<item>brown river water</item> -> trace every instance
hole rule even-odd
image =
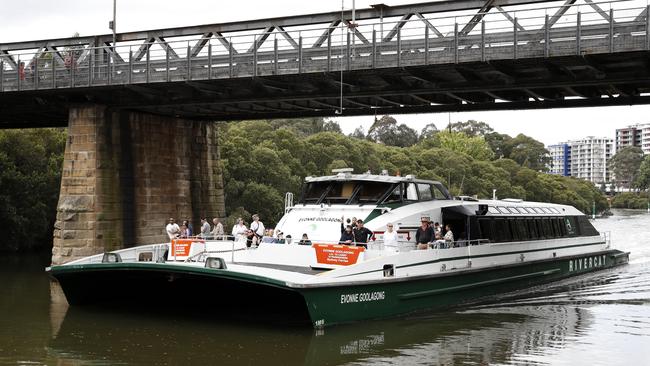
[[[220,314],[208,308],[185,308],[173,313],[144,308],[136,312],[111,311],[68,307],[60,290],[43,271],[48,258],[0,257],[0,365],[504,365],[650,365],[650,214],[643,211],[614,211],[614,217],[596,220],[594,225],[601,231],[610,231],[615,248],[631,252],[630,265],[493,297],[481,304],[410,318],[365,322],[316,330],[266,322],[240,321],[248,314]],[[265,302],[273,299],[260,299],[258,312],[250,319],[263,317]]]

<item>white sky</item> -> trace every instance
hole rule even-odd
[[[405,123],[418,131],[428,123],[434,122],[438,128],[444,128],[450,118],[451,122],[473,119],[486,122],[499,132],[514,135],[521,133],[529,135],[547,144],[590,136],[614,137],[616,129],[631,124],[650,122],[650,106],[585,108],[523,111],[453,113],[401,115],[395,116],[399,123]],[[341,10],[341,0],[323,0],[319,1],[293,0],[253,1],[249,0],[229,1],[187,0],[117,0],[117,28],[119,32],[224,22]],[[0,15],[0,43],[6,42],[68,37],[77,32],[82,35],[109,34],[108,22],[112,17],[112,0],[26,0],[16,1],[2,0],[2,11]],[[361,124],[367,130],[373,120],[373,116],[361,117],[337,118],[344,132],[349,133]],[[365,8],[382,0],[356,0],[356,8]],[[424,0],[385,0],[386,5],[394,5],[419,2]],[[345,0],[346,9],[351,7],[351,0]]]

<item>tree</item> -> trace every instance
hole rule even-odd
[[[510,139],[506,142],[504,141],[505,148],[503,149],[510,154],[508,154],[503,156],[514,160],[522,166],[538,171],[547,171],[547,165],[550,161],[550,155],[544,144],[530,137],[523,134],[519,134],[514,138]]]
[[[496,159],[504,158],[508,158],[510,156],[511,148],[509,142],[513,138],[506,134],[501,134],[496,132],[492,132],[484,135],[486,141],[494,153]]]
[[[471,120],[467,120],[469,121],[452,123],[446,128],[452,132],[461,132],[471,137],[478,136],[484,136],[495,131],[487,123],[479,121]]]
[[[643,160],[643,152],[641,148],[633,146],[629,146],[623,148],[619,151],[610,159],[609,166],[618,184],[622,185],[623,187],[632,188],[634,184],[635,178],[639,172],[639,169]]]
[[[493,153],[482,136],[476,136],[472,137],[462,132],[455,132],[441,131],[435,136],[439,139],[441,148],[448,149],[458,153],[466,154],[478,160],[489,160],[493,157]]]
[[[438,133],[438,129],[434,123],[429,123],[421,130],[420,135],[420,140],[431,138],[437,134]]]
[[[362,126],[358,126],[353,132],[350,136],[350,137],[360,139],[365,139],[366,135],[365,136],[364,130]]]
[[[418,140],[418,136],[417,132],[404,124],[398,125],[396,119],[391,116],[384,116],[377,120],[376,120],[370,128],[367,137],[369,140],[391,146],[407,147],[415,144]]]
[[[647,190],[650,186],[650,155],[647,155],[642,162],[638,171],[635,183],[636,187],[642,190]]]

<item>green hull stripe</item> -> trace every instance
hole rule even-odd
[[[579,244],[567,246],[547,248],[508,252],[490,254],[474,255],[454,257],[442,258],[423,262],[419,262],[400,266],[395,267],[397,268],[405,268],[441,262],[458,260],[467,259],[488,257],[508,255],[529,253],[533,252],[554,250],[578,247],[590,246],[603,244],[603,242],[597,242],[599,243]],[[336,278],[342,278],[346,277],[383,271],[383,269],[375,269],[377,270],[372,270],[358,273],[345,275]]]
[[[94,271],[129,271],[142,270],[200,275],[212,277],[218,277],[268,285],[288,289],[286,282],[260,276],[226,270],[215,269],[202,267],[181,266],[170,264],[147,263],[137,262],[133,263],[123,262],[118,263],[104,263],[52,266],[49,272],[55,277],[60,274],[80,273]]]
[[[551,270],[544,271],[521,275],[502,278],[487,281],[477,282],[465,285],[444,288],[440,289],[425,291],[402,294],[397,297],[405,300],[436,295],[451,292],[460,291],[477,287],[497,284],[530,278],[545,276],[560,272],[560,268]]]

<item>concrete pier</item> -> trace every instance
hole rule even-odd
[[[89,255],[136,245],[167,241],[164,229],[167,218],[192,219],[196,230],[200,216],[221,217],[225,215],[222,174],[220,166],[216,123],[210,122],[194,121],[135,112],[113,111],[102,105],[81,105],[70,108],[68,134],[64,158],[60,195],[57,209],[52,256],[53,264],[58,264]]]

